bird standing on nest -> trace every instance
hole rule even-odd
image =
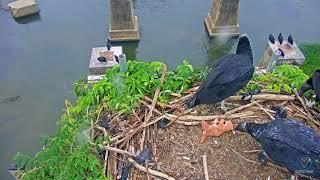
[[[233,95],[246,86],[251,79],[254,71],[252,51],[249,38],[246,34],[240,36],[235,54],[229,54],[220,58],[210,71],[204,82],[200,86],[194,95],[187,103],[188,107],[192,108],[200,104],[211,104],[216,103],[222,101],[221,106],[222,110],[226,111],[223,100]]]
[[[262,150],[259,154],[258,158],[261,164],[265,166],[269,158],[274,163],[285,168],[293,175],[299,174],[316,178],[320,178],[320,136],[311,128],[302,123],[287,118],[287,114],[285,110],[278,107],[276,110],[275,120],[264,124],[250,123],[242,123],[237,126],[235,130],[250,134],[254,139],[260,143]]]
[[[313,74],[304,84],[300,90],[300,95],[301,95],[310,90],[314,90],[316,95],[316,98],[315,102],[310,102],[307,101],[307,105],[309,106],[313,106],[315,103],[316,102],[320,102],[320,68],[313,73]]]

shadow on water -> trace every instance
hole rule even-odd
[[[30,15],[24,17],[16,18],[15,19],[16,22],[20,24],[28,24],[28,23],[41,21],[41,17],[39,13],[34,14]]]

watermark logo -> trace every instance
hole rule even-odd
[[[311,163],[311,159],[307,156],[302,156],[300,159],[300,163],[303,168],[307,168],[310,167]]]

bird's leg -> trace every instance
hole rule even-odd
[[[289,179],[292,180],[298,180],[298,177],[296,176],[297,175],[291,174]]]
[[[262,151],[261,152],[260,151],[258,155],[258,159],[260,163],[260,164],[264,166],[267,165],[267,158],[266,154]]]
[[[227,110],[229,109],[225,106],[225,102],[224,99],[221,103],[221,109],[225,112],[229,111]]]

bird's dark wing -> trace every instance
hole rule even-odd
[[[312,78],[312,85],[314,90],[316,94],[317,99],[320,99],[320,73],[318,72],[316,72]]]
[[[245,58],[249,58],[249,56],[243,55],[230,54],[226,56],[219,60],[221,61],[215,65],[211,70],[208,75],[206,80],[204,82],[203,86],[204,88],[208,88],[212,87],[216,85],[221,85],[229,83],[234,81],[238,78],[244,75],[253,69],[253,65]]]
[[[305,92],[310,90],[313,89],[312,80],[312,78],[309,78],[302,86],[299,92],[301,95],[305,93]]]
[[[267,138],[265,137],[279,141],[299,150],[303,151],[305,153],[309,154],[313,152],[320,154],[320,138],[313,129],[301,123],[294,120],[284,119],[281,121],[274,121],[270,122],[268,126],[263,132],[261,135],[262,137]]]

